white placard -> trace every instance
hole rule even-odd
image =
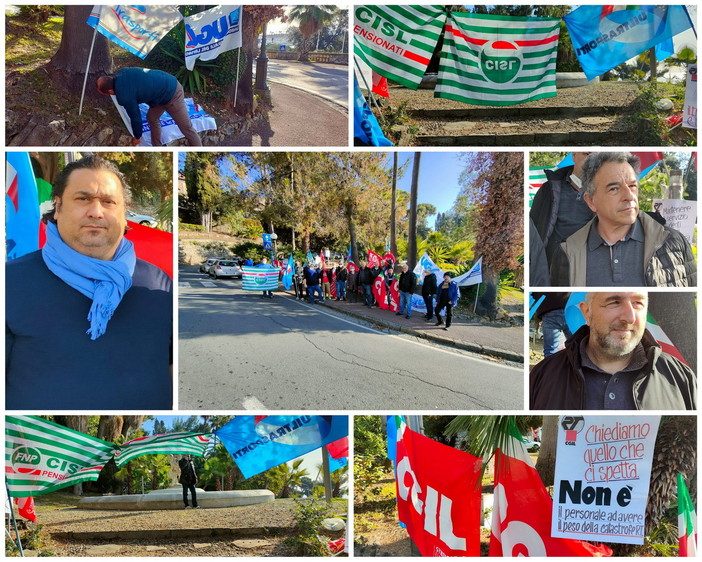
[[[682,233],[691,245],[693,242],[694,231],[697,215],[697,202],[688,200],[676,199],[653,199],[653,211],[658,211],[666,220],[666,226]]]

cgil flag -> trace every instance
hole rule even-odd
[[[388,6],[367,5],[354,7],[354,54],[380,75],[415,90],[420,84],[442,31],[447,16],[444,6]]]
[[[103,6],[95,5],[92,10],[87,20],[87,24],[115,43],[138,57],[144,59],[158,42],[176,25],[180,22],[183,16],[175,6],[140,5],[127,5]]]
[[[378,267],[382,266],[381,265],[381,257],[376,253],[369,249],[367,255],[368,255],[367,266],[371,268]]]
[[[469,286],[482,283],[482,255],[468,272],[454,278],[453,281],[455,281],[459,287],[462,286]]]
[[[289,415],[251,416],[244,415],[236,417],[215,433],[225,446],[244,476],[248,478],[269,469],[336,441],[348,435],[348,418],[344,416]]]
[[[5,416],[5,465],[6,479],[12,497],[25,497],[42,495],[80,482],[97,479],[104,465],[113,455],[117,447],[112,444],[34,416]]]
[[[216,59],[221,53],[242,47],[242,30],[241,23],[242,11],[241,6],[217,6],[210,9],[185,18],[185,57],[186,69],[193,70],[195,63],[198,59],[205,61]]]
[[[688,491],[682,474],[678,473],[677,478],[678,514],[679,557],[692,557],[696,556],[696,516],[695,509]]]
[[[634,6],[592,5],[583,5],[563,18],[568,29],[575,53],[588,79],[592,79],[625,62],[652,47],[666,44],[665,55],[658,49],[657,56],[660,60],[671,53],[669,48],[672,37],[692,27],[692,23],[685,7],[681,5]]]
[[[449,14],[440,61],[435,97],[451,99],[478,105],[505,106],[556,96],[556,59],[561,20],[554,18],[516,17],[481,14],[453,13]]]
[[[128,230],[124,237],[133,243],[137,258],[152,264],[160,268],[172,278],[173,276],[173,257],[172,253],[173,245],[173,235],[172,233],[136,223],[132,221],[127,221]]]
[[[185,432],[177,432],[168,434],[161,434],[137,438],[123,443],[116,452],[114,457],[117,467],[121,467],[133,459],[144,455],[155,454],[164,454],[183,455],[188,454],[198,456],[203,456],[211,438],[211,434],[197,434]]]
[[[551,537],[552,500],[535,469],[522,441],[516,426],[512,425],[509,436],[503,449],[497,449],[495,454],[494,501],[492,516],[490,548],[490,556],[510,557],[517,556],[612,556],[612,550],[605,545],[597,546],[578,540]]]
[[[279,274],[279,269],[272,267],[242,266],[242,289],[249,291],[262,291],[275,290],[278,288]]]

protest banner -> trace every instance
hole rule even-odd
[[[221,53],[241,47],[242,43],[241,16],[241,6],[217,6],[210,9],[185,18],[185,62],[187,70],[192,70],[197,59],[205,61],[216,59]]]
[[[580,416],[566,415],[559,418],[554,488],[552,527],[551,532],[554,537],[633,544],[644,544],[645,516],[654,447],[660,416]]]
[[[697,206],[696,201],[677,199],[653,199],[653,209],[661,214],[666,220],[666,226],[676,230],[683,234],[690,244],[694,244],[694,232],[697,216]]]
[[[688,72],[686,80],[686,84],[683,119],[682,126],[689,128],[697,128],[696,122],[697,110],[697,64],[691,64],[688,68]]]

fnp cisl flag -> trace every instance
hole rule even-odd
[[[339,440],[348,435],[348,416],[284,415],[261,416],[245,415],[236,417],[215,433],[225,446],[244,476],[248,478],[273,467],[294,459],[309,452]]]
[[[156,44],[177,24],[181,21],[182,15],[175,6],[133,5],[99,6],[95,5],[86,23],[117,44],[140,58],[144,59]]]
[[[84,481],[97,479],[104,465],[112,456],[117,446],[35,416],[5,416],[5,466],[6,478],[12,497],[25,497],[42,495]]]
[[[241,18],[242,12],[241,6],[216,6],[216,7],[185,18],[185,60],[187,69],[192,70],[197,59],[204,60],[214,60],[222,53],[240,47],[242,43]]]
[[[583,5],[563,18],[568,29],[575,53],[588,79],[592,79],[625,62],[650,48],[671,40],[676,35],[692,27],[686,8],[680,5],[633,6],[591,5]]]
[[[416,89],[420,83],[434,51],[446,19],[445,9],[441,6],[418,6],[357,6],[354,10],[354,53],[380,75],[412,89]]]
[[[506,106],[556,96],[556,59],[560,27],[559,18],[514,17],[493,15],[456,13],[452,12],[448,19],[440,61],[435,97],[447,98],[477,105]]]
[[[150,454],[164,454],[183,455],[188,454],[198,456],[203,456],[210,440],[211,434],[197,434],[185,432],[177,432],[168,434],[161,434],[137,438],[126,442],[121,445],[115,455],[115,463],[120,467],[137,457]]]
[[[249,291],[263,291],[274,290],[278,288],[279,272],[278,268],[266,267],[266,268],[254,266],[244,266],[242,269],[242,289]]]

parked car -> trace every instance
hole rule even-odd
[[[158,225],[158,221],[153,217],[146,215],[138,214],[132,211],[127,211],[127,220],[146,226],[152,227],[156,227]]]
[[[223,277],[233,277],[242,278],[242,271],[235,260],[228,259],[222,259],[214,261],[209,270],[209,275],[217,279]]]
[[[199,269],[200,273],[210,274],[209,273],[210,268],[215,261],[225,258],[219,257],[210,257],[212,258],[208,258],[199,265]]]

